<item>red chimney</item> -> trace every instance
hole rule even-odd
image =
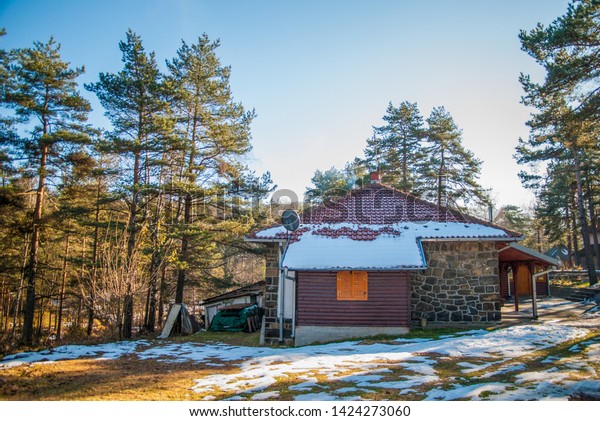
[[[375,171],[371,173],[371,184],[379,184],[381,180],[379,172]]]

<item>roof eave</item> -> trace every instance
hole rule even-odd
[[[244,236],[243,238],[245,242],[260,243],[285,243],[287,239],[267,238],[256,238],[248,237]]]
[[[524,237],[464,237],[430,238],[422,237],[420,241],[427,242],[442,242],[461,241],[465,242],[476,241],[492,241],[497,242],[495,241],[514,242],[519,241]]]
[[[382,272],[412,271],[424,270],[428,267],[406,267],[386,268],[364,267],[339,267],[317,268],[300,268],[286,267],[289,271],[310,272],[318,272],[349,271],[359,271]]]

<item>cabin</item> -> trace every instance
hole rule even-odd
[[[379,183],[375,174],[372,183],[333,201],[302,212],[300,226],[292,233],[280,225],[254,232],[246,237],[246,241],[264,244],[266,248],[266,282],[264,300],[264,342],[301,345],[382,334],[405,334],[414,326],[492,325],[500,322],[505,290],[500,277],[501,267],[522,261],[524,257],[507,251],[521,238],[519,234],[446,207],[441,207]],[[536,266],[528,266],[533,277]]]

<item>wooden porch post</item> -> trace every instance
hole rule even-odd
[[[511,263],[513,279],[515,283],[514,289],[515,307],[515,311],[519,311],[518,293],[517,278],[518,265],[514,264],[516,263]]]

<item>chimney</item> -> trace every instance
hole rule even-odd
[[[375,171],[371,173],[371,184],[379,184],[381,181],[380,175],[378,171]]]

